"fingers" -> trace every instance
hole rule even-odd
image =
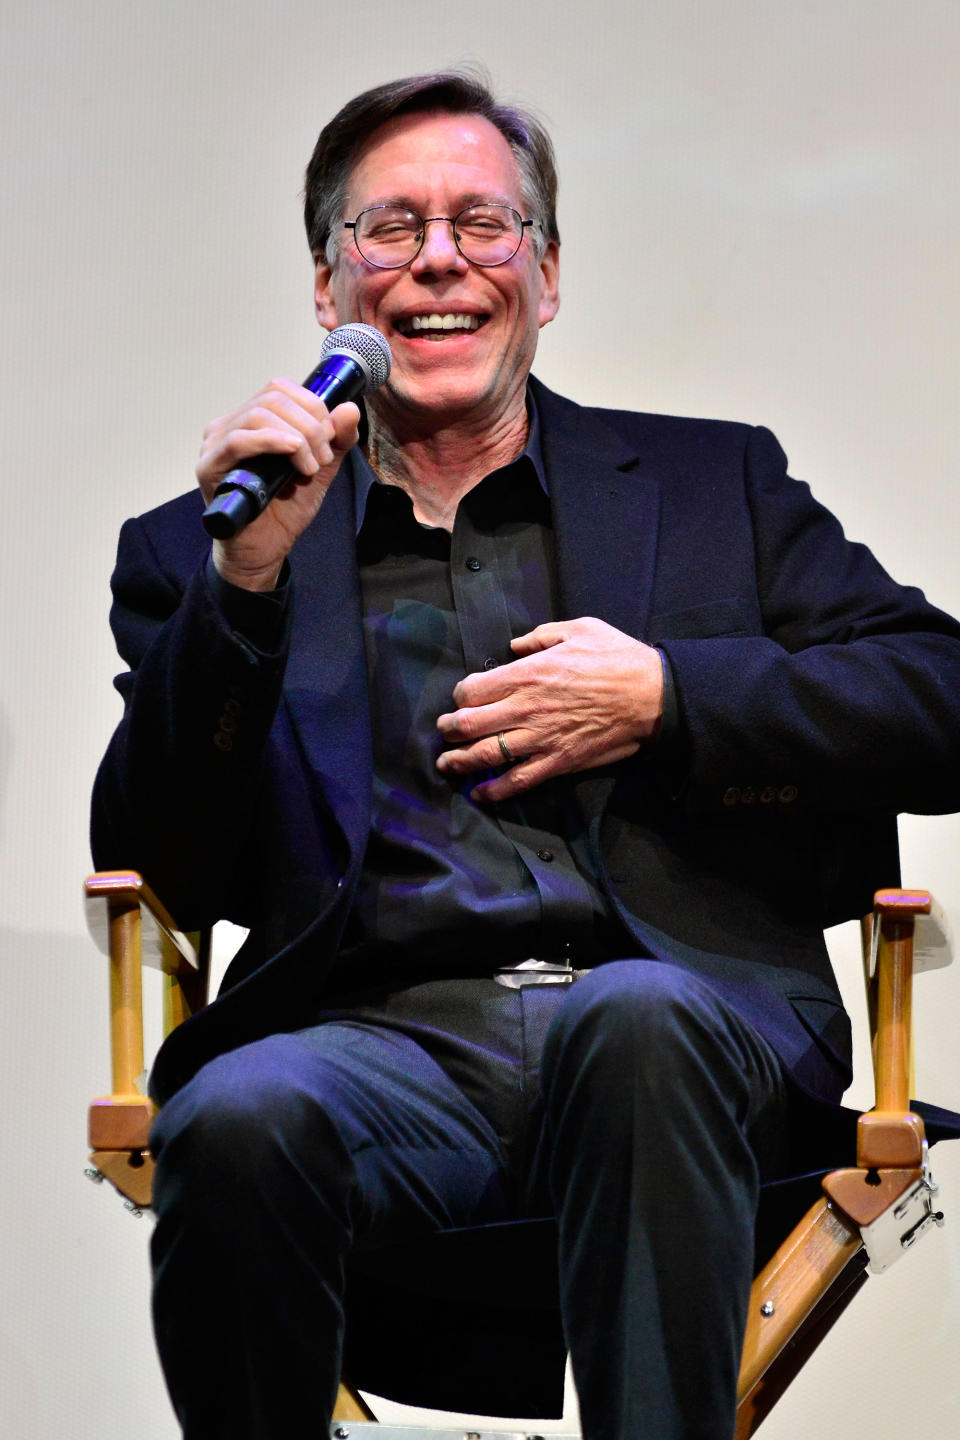
[[[447,748],[437,761],[440,771],[460,775],[486,768],[501,769],[505,758],[496,736],[502,732],[517,763],[493,780],[478,785],[473,793],[476,800],[499,801],[552,777],[607,765],[626,758],[656,738],[662,708],[663,670],[659,652],[595,617],[540,625],[511,643],[516,659],[493,670],[466,676],[453,690],[455,710],[438,718],[438,728]]]
[[[477,784],[470,793],[470,798],[476,803],[484,804],[502,801],[521,794],[559,773],[549,756],[535,757],[526,757],[493,779]]]
[[[275,380],[235,412],[212,422],[206,431],[197,470],[201,488],[208,502],[227,473],[266,455],[278,455],[288,460],[290,483],[284,484],[264,511],[236,537],[213,542],[213,561],[220,574],[231,583],[253,590],[273,589],[284,561],[300,535],[314,519],[346,453],[358,441],[360,413],[357,406],[349,401],[328,412],[323,402],[306,389],[286,379]]]
[[[476,703],[439,716],[436,723],[442,738],[448,744],[462,746],[484,737],[495,736],[498,731],[512,729],[519,718],[517,712],[503,701],[499,700],[495,703],[482,704]],[[483,679],[480,675],[470,678]],[[455,699],[460,686],[454,692]],[[515,749],[513,753],[523,753]]]
[[[547,622],[527,633],[512,640],[511,648],[517,656],[526,656],[548,649],[566,640],[569,635],[569,626],[562,622]]]
[[[479,770],[499,768],[506,764],[525,763],[531,759],[531,747],[536,743],[532,732],[522,728],[514,728],[486,734],[475,742],[442,752],[436,762],[436,768],[441,774],[456,775],[470,774]],[[498,738],[498,734],[503,734],[507,750],[506,756]]]
[[[356,441],[359,412],[355,405],[341,406],[331,414],[320,400],[310,392],[286,379],[276,379],[234,412],[212,421],[205,432],[197,473],[202,489],[209,496],[223,477],[232,469],[258,455],[279,454],[287,457],[292,468],[308,478],[331,464]]]
[[[480,783],[470,793],[470,798],[477,803],[490,803],[501,802],[522,794],[548,780],[570,772],[572,768],[564,752],[555,754],[544,752],[538,755],[523,757],[514,765],[493,779]],[[635,753],[636,746],[625,744],[604,750],[603,754],[592,757],[581,756],[575,768],[585,770],[615,763]],[[512,751],[514,737],[511,733],[507,736]]]

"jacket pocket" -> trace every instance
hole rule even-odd
[[[751,633],[751,608],[741,597],[731,597],[652,616],[649,626],[648,640],[652,645],[663,639],[682,639],[727,636]]]

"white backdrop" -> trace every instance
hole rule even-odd
[[[345,0],[333,8],[291,0],[172,0],[148,8],[121,0],[40,0],[5,16],[0,68],[5,200],[2,231],[3,694],[0,703],[3,898],[0,1003],[4,1181],[0,1195],[0,1428],[16,1440],[126,1436],[170,1440],[176,1434],[152,1351],[147,1314],[147,1220],[136,1223],[82,1178],[85,1104],[106,1086],[106,980],[84,936],[79,902],[89,782],[120,708],[109,687],[116,665],[107,628],[107,582],[120,521],[189,486],[202,426],[275,373],[306,374],[318,347],[298,205],[303,168],[319,127],[350,94],[385,79],[472,58],[487,64],[500,91],[532,102],[550,122],[560,157],[563,309],[544,339],[538,374],[583,401],[759,421],[775,428],[800,474],[899,578],[921,581],[934,601],[957,613],[958,347],[960,6],[949,0],[610,0],[589,7],[497,0],[466,6]],[[887,1277],[874,1280],[763,1431],[768,1440],[813,1431],[888,1440],[919,1424],[953,1435],[960,1412],[959,1321],[960,1145],[936,1157],[951,1223]],[[919,1091],[960,1107],[959,968],[921,983]],[[904,822],[904,878],[935,889],[960,912],[960,823],[952,818]],[[847,931],[834,944],[852,1004],[858,1004]]]

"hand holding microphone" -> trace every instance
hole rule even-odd
[[[364,324],[349,324],[330,332],[323,345],[320,362],[302,387],[277,379],[235,412],[212,422],[205,434],[197,474],[208,505],[202,521],[214,540],[214,561],[225,578],[252,589],[271,588],[287,553],[316,513],[345,453],[357,440],[357,417],[355,407],[337,408],[382,384],[390,373],[391,358],[388,343],[378,331]],[[270,501],[289,485],[290,492],[280,505],[270,507]],[[264,521],[248,532],[245,527],[267,511]]]

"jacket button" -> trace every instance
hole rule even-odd
[[[546,848],[541,848],[537,850],[537,855],[540,860],[546,863],[552,862],[554,858],[554,853],[550,850]]]
[[[793,784],[783,786],[779,792],[779,801],[784,804],[792,803],[797,797],[798,793],[798,788]]]
[[[723,793],[722,802],[725,806],[730,807],[736,806],[740,801],[741,797],[739,787],[731,786]]]
[[[482,567],[480,559],[475,556],[468,556],[464,561],[466,568],[472,571],[479,571]]]

